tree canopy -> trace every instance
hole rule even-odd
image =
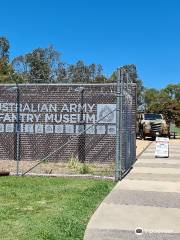
[[[137,105],[140,106],[143,104],[143,96],[144,88],[142,80],[139,79],[136,67],[134,64],[127,64],[129,65],[125,65],[121,68],[124,68],[127,73],[128,73],[130,78],[133,83],[136,83],[137,87]],[[114,73],[110,76],[109,81],[110,82],[116,82],[117,80],[117,76],[116,72],[112,72]]]
[[[0,37],[0,73],[1,77],[5,77],[6,74],[7,76],[9,65],[8,66],[9,61],[9,40],[8,42],[7,38],[3,37]]]
[[[180,84],[169,84],[168,86],[164,88],[159,90],[155,89],[145,89],[144,94],[144,100],[145,110],[151,112],[153,112],[162,113],[166,118],[169,122],[174,121],[177,126],[180,126]]]
[[[17,56],[10,63],[9,57],[10,43],[6,37],[2,36],[0,39],[0,83],[16,83],[14,82],[23,83],[21,82],[29,83],[112,83],[117,81],[117,75],[114,71],[110,77],[106,77],[103,72],[103,68],[101,64],[92,63],[90,64],[85,64],[83,60],[79,60],[75,63],[71,64],[66,63],[61,60],[61,54],[57,51],[53,45],[43,48],[40,47],[35,49],[30,52],[23,55]],[[142,80],[139,79],[136,67],[134,64],[129,64],[122,66],[129,74],[131,81],[137,84],[137,106],[143,108],[147,111],[160,112],[164,114],[169,121],[174,120],[178,126],[180,123],[180,84],[170,84],[166,87],[160,90],[153,88],[144,88]]]

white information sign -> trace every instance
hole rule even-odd
[[[156,137],[156,144],[155,153],[155,157],[169,157],[169,138],[160,137]]]

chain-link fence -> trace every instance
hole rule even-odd
[[[116,122],[116,170],[115,179],[120,180],[130,169],[134,163],[136,159],[136,104],[137,100],[136,93],[136,85],[132,82],[130,76],[123,68],[119,68],[117,72],[117,98],[116,111],[117,115]]]
[[[116,171],[116,179],[120,179],[122,175],[130,168],[135,160],[135,121],[136,99],[136,90],[135,85],[122,76],[125,74],[120,73],[119,84],[120,88],[115,84],[36,84],[0,85],[0,171],[8,171],[17,175],[34,174],[48,174],[52,175],[69,174],[85,174],[107,176],[113,177]],[[121,127],[117,131],[117,124]]]

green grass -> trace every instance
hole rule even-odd
[[[174,127],[174,132],[178,133],[176,134],[179,135],[180,135],[180,128],[176,127]]]
[[[172,124],[171,129],[171,131],[177,133],[175,134],[180,135],[180,128],[179,128]]]
[[[83,239],[84,231],[89,220],[96,208],[113,187],[114,183],[109,181],[101,180],[80,179],[31,177],[0,177],[0,239],[11,240],[74,240]]]

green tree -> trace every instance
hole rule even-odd
[[[103,68],[101,64],[96,64],[94,63],[89,65],[90,77],[90,82],[95,83],[105,83],[107,82],[107,78],[104,76],[103,72]]]
[[[179,99],[180,93],[180,84],[171,84],[166,87],[160,90],[152,89],[146,89],[144,95],[145,102],[146,108],[147,111],[152,112],[161,113],[166,117],[167,121],[171,122],[173,121],[178,126],[180,126],[180,97]]]
[[[148,109],[149,112],[162,113],[165,117],[168,122],[173,122],[178,126],[180,127],[180,101],[172,100],[170,101],[164,102],[163,104],[158,102],[151,104],[151,105]]]
[[[148,110],[150,106],[159,102],[159,96],[160,94],[158,90],[154,88],[145,88],[144,93],[144,101],[145,109]]]
[[[134,83],[136,83],[137,87],[137,105],[139,106],[143,104],[143,96],[144,88],[142,80],[141,81],[138,77],[136,66],[133,64],[127,64],[129,65],[125,65],[121,68],[125,69],[125,71],[129,74],[130,80]],[[108,80],[108,82],[116,82],[117,80],[117,73],[115,72],[114,71]]]
[[[59,62],[56,72],[57,78],[57,82],[63,83],[67,83],[68,81],[68,76],[66,63],[63,62]]]
[[[55,49],[52,45],[46,48],[39,48],[35,49],[30,53],[26,54],[23,56],[19,56],[15,58],[12,62],[13,67],[16,73],[28,82],[33,83],[44,83],[57,82],[58,80],[58,75],[57,77],[58,72],[57,70],[60,63],[60,54]]]
[[[95,82],[94,81],[96,77],[96,70],[97,72],[96,68],[97,70],[97,65],[94,63],[93,63],[89,65],[89,72],[90,76],[89,77],[91,82]]]
[[[137,87],[137,105],[139,106],[143,104],[143,98],[144,88],[142,80],[141,81],[138,77],[137,69],[135,65],[133,64],[127,64],[129,65],[124,65],[123,67],[129,74],[129,76],[132,82],[135,83],[136,83]]]
[[[5,75],[4,78],[7,74],[8,76],[8,71],[9,55],[9,49],[10,47],[8,39],[5,37],[0,37],[0,73],[1,75]]]
[[[11,63],[9,63],[9,51],[10,45],[8,39],[5,37],[0,37],[0,83],[8,83],[21,82],[21,79],[19,79],[18,75],[14,73],[14,71],[12,67]]]
[[[69,82],[76,83],[103,83],[106,78],[104,76],[102,72],[103,70],[102,66],[99,64],[91,63],[93,64],[87,65],[82,61],[80,60],[73,64],[69,65],[67,69],[67,77]]]
[[[29,67],[29,82],[32,83],[48,83],[50,78],[50,68],[47,60],[45,54],[46,56],[46,50],[42,48],[38,48],[38,49],[33,50],[33,52],[26,55],[27,63]]]
[[[77,63],[69,65],[68,68],[68,80],[73,83],[88,83],[90,80],[90,71],[88,66],[84,64],[84,62],[80,60]]]
[[[25,82],[28,81],[30,75],[29,72],[28,61],[27,63],[26,54],[25,56],[21,55],[19,56],[14,58],[12,62],[12,66],[15,72],[19,77],[20,78],[24,80]]]
[[[105,77],[107,76],[101,75],[100,76],[96,76],[93,82],[94,83],[100,83],[98,84],[103,83],[108,83],[108,79]]]
[[[10,47],[8,39],[5,37],[0,37],[0,58],[7,57],[5,58],[9,59],[9,49]]]
[[[170,84],[168,85],[167,86],[167,87],[163,89],[163,90],[168,98],[171,99],[180,100],[180,84]]]

